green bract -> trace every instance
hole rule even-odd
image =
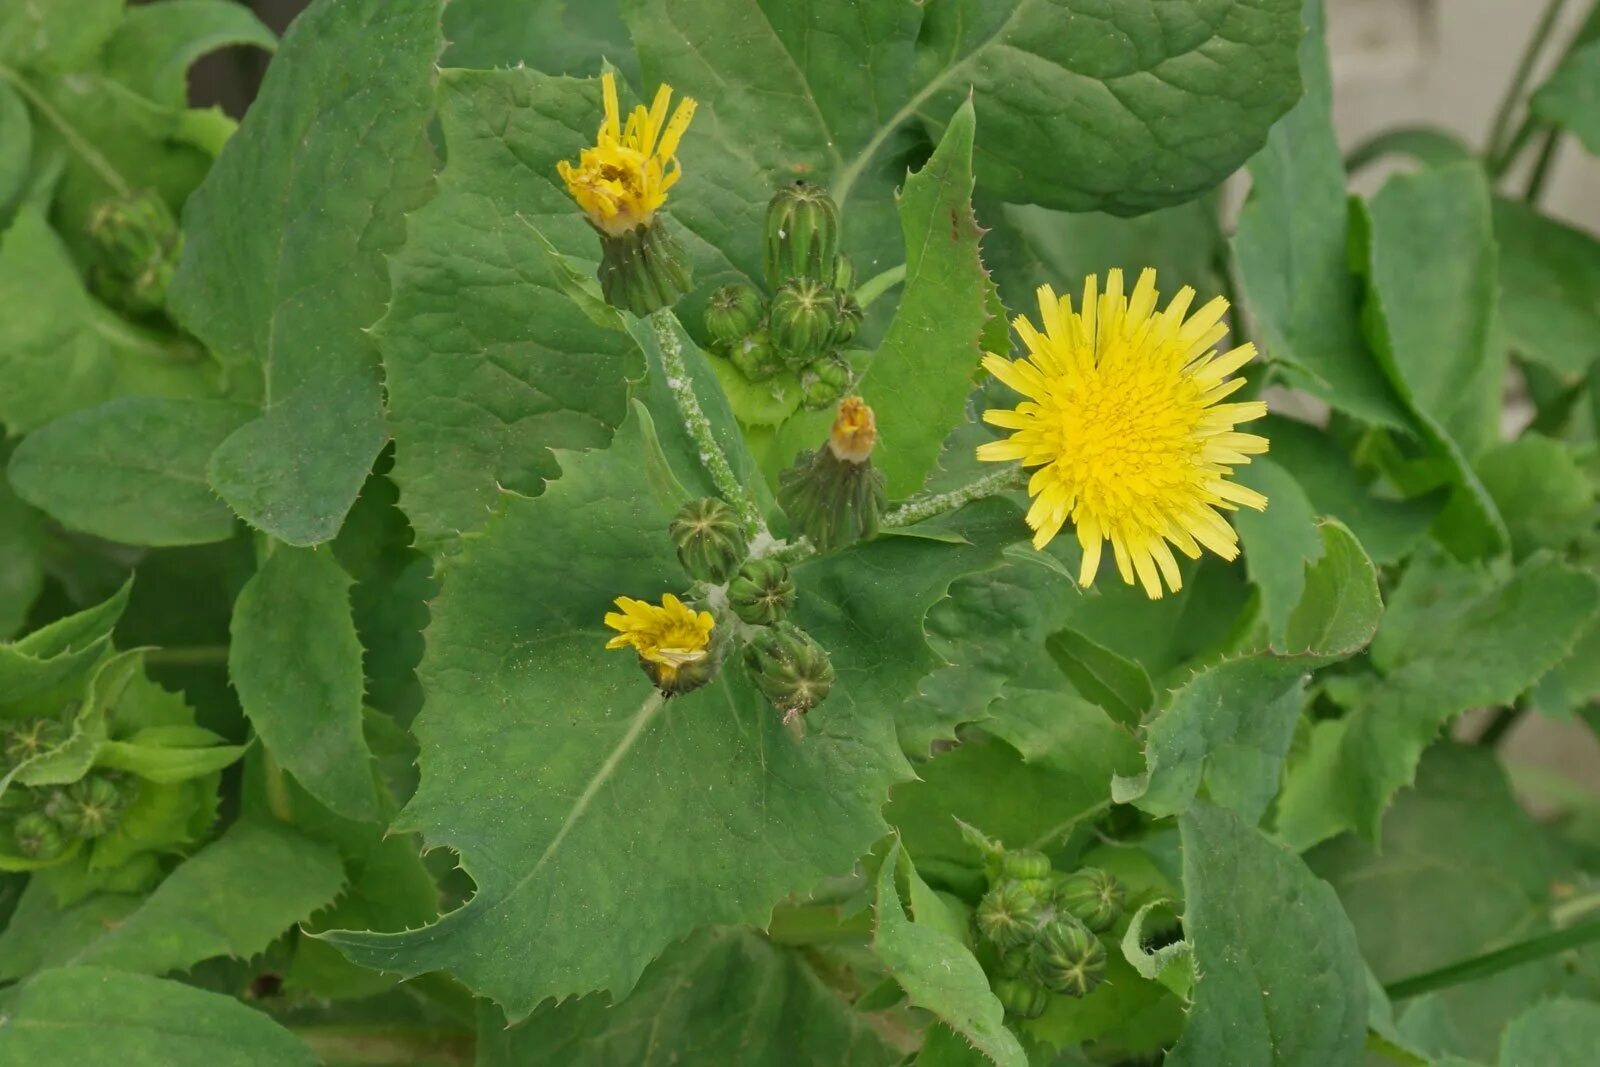
[[[1600,148],[1600,3],[1498,6],[1491,32],[1530,35],[1486,131],[1404,126],[1350,145],[1339,97],[1321,0],[299,0],[281,41],[239,0],[0,0],[0,1067],[86,1064],[867,1067],[1368,1067],[1577,1067],[1600,1045],[1600,362],[1600,236],[1570,167]]]

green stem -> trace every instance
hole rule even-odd
[[[328,1025],[299,1027],[292,1029],[316,1054],[319,1062],[380,1067],[471,1067],[476,1057],[475,1035],[451,1028],[420,1026],[376,1026]]]
[[[1514,114],[1521,101],[1531,75],[1555,28],[1567,0],[1547,0],[1546,6],[1521,57],[1494,117],[1486,144],[1487,156],[1493,160],[1499,160],[1507,147],[1507,134]]]
[[[274,817],[280,821],[290,823],[294,822],[293,807],[284,772],[269,750],[263,745],[261,750],[262,754],[263,781],[268,807]]]
[[[1386,985],[1384,990],[1392,1001],[1403,1000],[1479,979],[1574,948],[1600,940],[1600,918],[1531,939]]]
[[[1524,202],[1531,206],[1536,205],[1551,174],[1556,156],[1562,141],[1562,131],[1556,128],[1550,128],[1546,133],[1527,186],[1522,198]]]
[[[666,382],[687,431],[718,492],[739,514],[749,536],[754,537],[764,530],[764,524],[754,499],[736,475],[694,391],[693,381],[685,363],[671,310],[664,308],[648,316],[660,349]]]
[[[905,279],[907,268],[905,263],[886,270],[866,281],[857,288],[854,295],[858,304],[863,310],[885,292]]]
[[[1476,745],[1484,747],[1494,747],[1507,735],[1529,709],[1529,705],[1520,702],[1512,706],[1499,709],[1496,714],[1475,740]]]
[[[145,652],[144,663],[168,666],[198,666],[224,664],[228,661],[229,645],[210,645],[161,648],[151,649]]]
[[[830,905],[801,905],[774,909],[767,932],[767,937],[775,943],[789,945],[802,945],[843,942],[864,942],[870,937],[872,929],[872,914],[866,908],[846,915],[841,907]]]
[[[0,78],[11,83],[45,119],[55,126],[63,139],[117,195],[126,196],[132,192],[131,187],[118,170],[71,125],[38,90],[17,72],[0,63]]]
[[[886,514],[881,521],[882,528],[893,528],[911,525],[961,507],[974,500],[999,494],[1025,486],[1027,475],[1019,466],[1008,466],[955,490],[913,499]]]

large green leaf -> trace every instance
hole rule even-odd
[[[243,379],[237,391],[260,401],[264,416],[235,432],[212,456],[211,480],[218,493],[251,523],[294,545],[331,539],[358,491],[383,441],[377,352],[365,330],[382,313],[389,295],[385,255],[404,241],[404,214],[420,205],[431,189],[431,164],[423,129],[433,109],[433,65],[441,47],[438,0],[321,0],[294,22],[244,122],[184,210],[185,250],[168,300],[185,325]]]
[[[664,534],[670,514],[653,492],[645,462],[646,414],[637,407],[607,450],[561,456],[564,475],[533,500],[513,495],[483,535],[465,542],[435,603],[421,675],[428,701],[415,726],[422,748],[422,783],[398,824],[457,850],[479,889],[470,902],[426,929],[398,934],[334,933],[326,936],[360,964],[408,974],[444,968],[521,1019],[545,998],[606,989],[620,998],[665,945],[704,923],[764,923],[778,897],[844,871],[887,828],[878,810],[888,785],[909,775],[893,735],[893,707],[935,662],[922,636],[921,618],[957,575],[992,563],[994,548],[896,536],[795,568],[800,591],[796,620],[831,652],[838,680],[830,699],[807,715],[805,739],[795,738],[757,695],[735,657],[706,688],[663,702],[628,653],[606,652],[602,617],[618,594],[654,599],[688,585]],[[520,947],[536,936],[538,953]]]
[[[52,71],[68,71],[89,62],[112,34],[122,17],[121,0],[86,0],[72,4],[39,3],[35,0],[6,0],[0,7],[0,64],[21,69],[35,68]]]
[[[1315,878],[1300,860],[1231,812],[1197,801],[1179,820],[1183,844],[1184,932],[1193,945],[1197,977],[1192,1008],[1181,1039],[1166,1059],[1172,1067],[1315,1067],[1360,1062],[1366,1031],[1366,978],[1354,931],[1329,886]]]
[[[901,868],[913,883],[912,897],[932,898],[932,893],[925,887],[897,839],[877,872],[873,952],[905,990],[911,1003],[934,1014],[998,1067],[1026,1067],[1029,1058],[1015,1036],[1004,1024],[1004,1011],[980,965],[966,944],[934,923],[908,915],[896,885]]]
[[[206,483],[206,463],[213,449],[250,416],[250,408],[222,401],[127,397],[60,418],[29,435],[14,452],[7,472],[19,495],[67,526],[117,542],[139,545],[183,545],[225,540],[234,532],[233,515]]]
[[[1133,803],[1156,817],[1187,811],[1203,782],[1212,801],[1236,812],[1252,824],[1258,821],[1277,791],[1281,769],[1298,719],[1308,672],[1358,653],[1374,636],[1382,609],[1374,569],[1353,536],[1342,526],[1330,521],[1321,528],[1322,557],[1305,571],[1305,593],[1289,619],[1281,648],[1242,658],[1229,659],[1198,673],[1173,695],[1168,705],[1147,729],[1146,770],[1141,776],[1115,779],[1111,795],[1120,803]]]
[[[1518,1017],[1506,1029],[1501,1042],[1499,1064],[1503,1067],[1562,1067],[1583,1062],[1600,1048],[1600,1004],[1570,999],[1554,999],[1537,1005]]]
[[[628,79],[636,80],[637,64],[616,0],[454,0],[445,8],[444,29],[448,45],[443,62],[452,67],[479,68],[528,66],[545,73],[578,76],[594,75],[604,61],[619,67]]]
[[[979,253],[980,230],[971,208],[974,119],[970,101],[957,111],[927,166],[907,178],[898,206],[906,240],[906,279],[896,315],[860,389],[864,398],[875,407],[879,437],[873,460],[885,471],[890,497],[908,496],[921,489],[950,429],[965,417],[965,401],[981,356],[979,341],[990,315],[985,298],[986,275]]]
[[[1506,579],[1496,579],[1486,569],[1454,563],[1437,552],[1417,558],[1394,593],[1372,649],[1372,662],[1383,678],[1345,718],[1319,722],[1312,730],[1308,750],[1291,767],[1278,812],[1278,832],[1301,850],[1349,828],[1376,840],[1384,809],[1396,791],[1411,781],[1420,755],[1447,721],[1467,708],[1508,704],[1564,658],[1600,606],[1600,587],[1593,576],[1543,555],[1531,558]]]
[[[330,551],[279,546],[266,560],[235,601],[228,666],[245,712],[276,760],[312,794],[335,811],[353,819],[375,819],[379,814],[370,774],[371,755],[362,733],[362,651],[352,618],[349,594],[351,582]]]
[[[1244,299],[1260,331],[1263,350],[1291,382],[1343,410],[1375,423],[1409,429],[1411,418],[1365,344],[1359,326],[1359,283],[1349,270],[1347,259],[1349,210],[1344,169],[1334,129],[1322,0],[1304,0],[1304,18],[1309,30],[1298,48],[1306,95],[1270,130],[1265,148],[1250,160],[1251,193],[1240,213],[1233,249]]]
[[[14,492],[7,477],[0,473],[0,638],[9,638],[22,628],[29,612],[44,586],[45,516],[23,502]],[[4,455],[4,446],[0,446],[0,455]]]
[[[0,718],[20,718],[34,713],[34,709],[16,702],[56,688],[78,679],[84,679],[110,648],[110,635],[127,606],[131,586],[125,584],[112,596],[102,603],[57,620],[12,642],[0,643]]]
[[[344,884],[343,870],[333,850],[286,829],[262,822],[238,822],[219,839],[181,864],[141,905],[75,957],[74,962],[156,975],[187,969],[200,961],[219,956],[247,958],[262,950],[288,928],[332,901]]]
[[[0,163],[0,219],[8,218],[12,204],[23,192],[29,182],[33,143],[33,130],[28,110],[22,99],[9,84],[0,80],[0,141],[9,147]]]
[[[1549,80],[1536,91],[1530,100],[1530,110],[1541,118],[1565,127],[1573,133],[1591,153],[1600,154],[1600,41],[1592,41],[1568,54]]]
[[[106,46],[102,61],[107,75],[145,97],[172,108],[184,108],[188,99],[188,69],[197,59],[219,48],[247,45],[271,51],[276,47],[277,37],[248,7],[226,0],[165,0],[129,8]]]
[[[1239,535],[1245,567],[1260,596],[1262,612],[1270,641],[1281,642],[1290,617],[1304,592],[1306,566],[1322,556],[1323,546],[1315,510],[1296,478],[1269,457],[1259,458],[1236,473],[1236,480],[1266,496],[1270,505],[1263,511],[1242,510],[1232,518]]]
[[[1309,866],[1333,885],[1353,923],[1363,955],[1380,981],[1390,982],[1422,974],[1536,935],[1546,930],[1551,882],[1558,872],[1537,825],[1519,807],[1491,752],[1452,743],[1432,748],[1418,766],[1415,786],[1401,793],[1385,819],[1380,843],[1370,844],[1347,834],[1306,854]],[[1439,1052],[1449,1051],[1491,1062],[1502,1026],[1524,1005],[1559,988],[1564,966],[1548,959],[1401,1004],[1400,1030]]]
[[[1501,260],[1500,319],[1508,343],[1522,356],[1570,379],[1581,375],[1596,359],[1595,337],[1600,335],[1600,241],[1589,233],[1560,222],[1519,201],[1496,199],[1493,208],[1494,228]]]
[[[424,545],[482,528],[497,505],[502,488],[533,496],[560,471],[550,450],[603,447],[624,415],[628,379],[640,376],[643,364],[635,344],[624,332],[602,328],[565,295],[558,269],[545,252],[545,239],[563,251],[592,259],[599,250],[597,240],[556,178],[556,161],[577,156],[600,112],[597,82],[557,78],[522,69],[490,72],[450,71],[442,75],[440,113],[448,157],[437,198],[411,218],[409,240],[392,261],[394,300],[375,331],[387,371],[389,418],[397,449],[394,477],[402,490],[404,506]]]
[[[114,1033],[116,1061],[129,1067],[312,1067],[319,1061],[302,1041],[264,1015],[234,999],[179,983],[105,968],[84,966],[46,970],[19,988],[0,1019],[0,1066],[13,1067],[94,1062],[103,1058]]]
[[[482,1010],[478,1054],[480,1067],[519,1067],[532,1061],[622,1067],[672,1067],[679,1064],[738,1064],[744,1067],[889,1067],[901,1058],[837,993],[825,986],[800,956],[751,933],[729,929],[711,929],[670,947],[647,969],[628,998],[616,1005],[599,995],[542,1007],[523,1023],[507,1029],[502,1013],[486,1005]]]
[[[1516,440],[1495,445],[1478,458],[1474,467],[1506,520],[1514,548],[1520,557],[1541,548],[1561,549],[1593,528],[1596,491],[1573,449],[1556,440],[1529,433]]]
[[[89,297],[72,260],[38,208],[24,207],[0,240],[0,301],[9,311],[0,320],[0,374],[7,386],[0,394],[0,420],[14,434],[26,433],[65,414],[94,406],[121,395],[201,396],[211,394],[216,370],[199,347],[153,335],[122,320]]]

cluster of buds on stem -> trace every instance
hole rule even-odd
[[[818,411],[837,401],[849,388],[855,376],[841,349],[854,338],[863,314],[853,294],[853,271],[847,259],[838,253],[838,208],[824,189],[806,182],[795,182],[780,189],[770,202],[767,215],[764,266],[770,297],[747,284],[725,286],[712,294],[705,313],[705,328],[714,352],[728,359],[749,382],[765,382],[787,373],[798,383],[803,406]]]
[[[126,788],[112,772],[92,771],[73,783],[55,787],[28,787],[13,783],[0,797],[0,853],[10,852],[37,866],[65,859],[74,841],[92,841],[105,836],[115,829],[128,801]]]
[[[1045,1011],[1052,995],[1084,997],[1103,980],[1107,952],[1100,938],[1123,916],[1124,890],[1113,876],[1094,867],[1068,872],[1056,872],[1048,856],[1033,850],[1008,850],[968,829],[968,835],[985,852],[988,887],[975,912],[974,923],[990,962],[992,989],[1010,1014],[1034,1019]]]

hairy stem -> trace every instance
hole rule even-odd
[[[1026,484],[1026,472],[1019,467],[1010,465],[957,489],[910,500],[885,515],[880,524],[886,528],[908,526],[959,508],[972,501],[1020,488]]]
[[[659,346],[667,384],[689,436],[695,444],[700,459],[720,495],[738,512],[749,536],[756,536],[764,527],[759,510],[753,498],[737,477],[724,451],[719,443],[694,391],[692,379],[686,367],[672,312],[664,308],[648,316]]]

